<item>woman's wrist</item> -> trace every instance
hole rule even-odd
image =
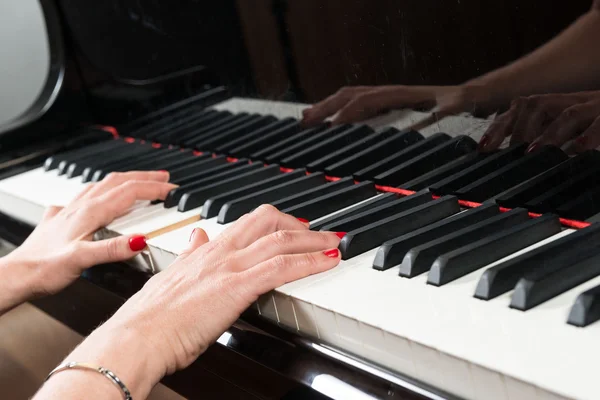
[[[34,295],[32,288],[36,287],[36,277],[34,265],[26,261],[19,259],[12,253],[0,258],[0,275],[2,278],[0,281],[0,315],[28,300]]]
[[[69,356],[65,358],[65,362],[73,362],[84,363],[106,368],[115,374],[124,384],[130,392],[133,399],[142,399],[147,397],[152,389],[164,375],[164,371],[160,357],[154,357],[152,348],[148,346],[145,338],[138,333],[137,329],[120,324],[114,324],[110,319],[86,338]],[[41,395],[48,394],[55,394],[61,390],[72,389],[60,382],[61,379],[66,379],[73,383],[76,374],[84,374],[77,379],[84,379],[90,385],[95,381],[95,387],[101,392],[112,385],[112,390],[116,395],[109,398],[123,398],[119,388],[113,385],[106,377],[89,371],[75,369],[54,374],[40,392]]]

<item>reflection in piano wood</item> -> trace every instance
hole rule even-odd
[[[68,37],[61,48],[68,66],[58,100],[43,117],[3,135],[0,196],[4,238],[18,244],[39,221],[45,206],[66,204],[89,183],[103,179],[108,173],[140,169],[166,169],[179,187],[162,203],[141,203],[98,233],[98,237],[145,232],[150,250],[129,265],[96,266],[65,291],[34,304],[85,335],[141,286],[149,274],[164,270],[184,248],[193,229],[201,226],[212,238],[245,213],[266,202],[309,222],[311,229],[348,232],[340,244],[343,260],[337,269],[282,286],[261,298],[194,366],[165,379],[165,383],[187,397],[206,395],[198,381],[217,374],[224,390],[228,384],[259,398],[291,398],[299,388],[310,388],[305,397],[321,394],[334,398],[487,398],[594,398],[593,363],[599,355],[594,344],[599,327],[597,226],[600,159],[596,150],[571,157],[552,145],[530,153],[519,143],[483,155],[476,146],[492,120],[463,114],[445,118],[416,131],[407,129],[430,114],[418,111],[399,110],[358,124],[304,126],[299,122],[307,103],[319,100],[347,84],[448,84],[460,82],[506,63],[546,41],[589,6],[571,1],[560,14],[520,4],[517,13],[526,23],[516,19],[516,1],[491,4],[484,19],[478,2],[406,4],[399,10],[395,1],[372,5],[362,1],[324,4],[316,1],[222,2],[204,6],[188,1],[184,12],[173,13],[154,2],[122,2],[85,7],[63,0],[56,2]],[[78,97],[87,96],[86,112],[67,118],[69,100]],[[454,17],[431,25],[432,11]],[[248,380],[247,369],[260,372],[260,384]],[[423,35],[425,24],[434,31]],[[106,20],[115,21],[106,31]]]

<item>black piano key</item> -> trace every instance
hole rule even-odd
[[[348,232],[369,224],[386,218],[408,210],[427,202],[433,201],[431,194],[427,192],[424,192],[405,197],[397,198],[391,202],[375,207],[370,207],[367,210],[331,223],[323,227],[323,230],[337,232]]]
[[[525,205],[531,211],[538,213],[543,213],[552,211],[561,205],[572,200],[588,189],[597,188],[600,184],[600,165],[579,174],[571,177],[563,181],[557,181],[553,188],[526,202]]]
[[[354,185],[354,181],[350,178],[345,178],[334,182],[328,182],[325,184],[300,192],[296,192],[285,197],[281,197],[271,204],[281,210],[286,209],[305,202],[339,190]]]
[[[371,223],[360,228],[349,232],[342,239],[339,246],[343,261],[377,247],[383,243],[393,238],[410,232],[459,212],[460,208],[457,198],[453,196],[445,196],[437,200],[423,204],[407,211],[402,212],[379,221]]]
[[[396,134],[397,130],[389,130],[387,129],[380,132],[376,132],[360,138],[353,142],[307,164],[306,170],[310,172],[323,171],[329,166],[353,155],[363,150],[379,143],[384,140],[388,139]]]
[[[392,135],[388,138],[383,140],[377,144],[371,146],[332,164],[326,167],[325,171],[327,175],[339,177],[352,175],[358,171],[371,165],[391,155],[399,152],[412,145],[425,139],[419,132],[413,131],[401,132],[394,128],[388,128],[381,132],[386,135]]]
[[[226,202],[220,209],[218,215],[217,222],[221,224],[225,224],[236,220],[245,214],[262,204],[272,204],[283,197],[290,196],[296,193],[302,192],[316,187],[325,186],[326,180],[324,175],[320,173],[317,173],[297,178],[292,181],[253,193],[241,196]]]
[[[405,256],[400,266],[399,275],[403,277],[411,278],[428,271],[431,267],[436,258],[443,254],[467,245],[494,234],[500,230],[515,226],[515,225],[528,220],[528,210],[518,208],[492,217],[467,227],[413,248]]]
[[[599,213],[600,213],[600,187],[596,187],[585,191],[573,199],[557,207],[556,210],[557,214],[564,218],[579,220],[583,221]]]
[[[96,170],[93,176],[92,181],[96,182],[102,180],[109,172],[122,172],[138,170],[139,171],[162,170],[171,171],[172,169],[187,165],[197,164],[199,158],[206,160],[212,157],[208,154],[204,154],[199,156],[193,156],[191,150],[183,151],[179,149],[172,149],[173,151],[151,159],[137,160],[140,162],[132,162],[122,165],[117,168],[112,167],[112,171],[105,169]]]
[[[455,193],[459,198],[476,202],[482,202],[497,194],[502,192],[555,166],[567,159],[567,155],[559,148],[552,146],[545,146],[539,150],[528,154],[521,158],[490,174],[455,191]]]
[[[427,188],[431,185],[459,172],[483,160],[487,156],[485,153],[473,152],[447,163],[431,171],[402,184],[401,187],[406,190],[419,191]]]
[[[231,115],[231,112],[215,112],[215,113],[207,115],[200,119],[195,119],[186,124],[182,125],[175,129],[168,129],[154,140],[158,142],[174,144],[180,143],[190,136],[194,136],[197,130],[201,129],[209,124],[213,124]]]
[[[439,132],[423,140],[418,141],[410,146],[400,149],[391,155],[382,159],[380,155],[376,158],[376,162],[354,173],[354,178],[360,181],[372,179],[376,176],[389,170],[413,158],[418,156],[435,147],[451,139],[451,137],[445,133]]]
[[[516,309],[524,311],[528,310],[565,292],[587,281],[600,275],[600,245],[599,243],[594,254],[589,257],[574,263],[567,264],[556,270],[550,271],[551,270],[538,269],[527,274],[519,280],[511,297],[510,307]]]
[[[205,119],[169,132],[165,139],[168,143],[181,144],[190,140],[197,136],[197,132],[209,126],[218,126],[220,123],[225,124],[232,116],[232,112],[223,111],[215,113]]]
[[[447,177],[429,186],[430,191],[437,195],[453,194],[457,190],[475,181],[492,173],[514,161],[522,157],[528,145],[527,144],[516,144],[509,147],[489,156],[477,163],[453,175]]]
[[[179,202],[182,195],[188,190],[192,190],[199,187],[212,184],[222,179],[226,179],[230,177],[251,170],[256,169],[261,166],[257,164],[249,164],[245,158],[236,162],[215,166],[212,168],[204,169],[196,173],[174,181],[173,182],[180,186],[169,192],[164,202],[165,208],[170,208],[176,206]]]
[[[237,170],[240,173],[228,178],[220,179],[212,184],[195,189],[185,191],[178,204],[178,211],[183,212],[188,211],[201,206],[208,199],[219,194],[225,193],[240,187],[242,185],[256,183],[273,177],[274,176],[282,174],[279,169],[279,165],[272,165],[267,167],[258,166],[260,168],[248,169],[246,173],[243,167]],[[249,164],[250,167],[256,164]]]
[[[118,128],[128,132],[132,132],[170,117],[175,118],[185,115],[191,112],[197,112],[205,107],[227,98],[228,96],[228,90],[221,86],[209,89],[180,101],[159,109],[136,119]]]
[[[91,171],[92,167],[93,169],[103,166],[108,165],[112,162],[116,162],[131,157],[137,157],[156,150],[149,145],[133,144],[130,146],[126,146],[118,149],[114,149],[96,154],[96,155],[76,160],[69,165],[66,172],[67,178],[73,178],[82,175],[86,170]]]
[[[44,170],[49,171],[58,168],[61,162],[68,162],[68,160],[79,157],[83,155],[92,154],[105,149],[114,148],[127,144],[120,140],[109,139],[108,140],[82,147],[77,148],[64,152],[49,156],[44,163]]]
[[[115,145],[107,145],[106,147],[92,148],[83,148],[81,152],[66,156],[60,160],[57,167],[59,175],[63,175],[67,173],[70,165],[75,162],[88,158],[98,157],[98,154],[102,154],[107,151],[116,150],[123,148],[126,146],[136,146],[136,144],[127,143],[121,140],[116,140],[111,143]]]
[[[488,219],[500,213],[499,207],[492,204],[487,204],[459,213],[450,217],[383,243],[376,253],[372,268],[379,270],[386,270],[400,264],[408,252],[413,248],[440,238]]]
[[[310,146],[299,149],[293,154],[286,157],[281,160],[281,165],[288,168],[298,168],[303,167],[311,162],[331,153],[347,145],[353,143],[374,132],[368,125],[358,125],[334,135],[326,137]]]
[[[373,182],[362,182],[339,190],[296,205],[282,210],[282,212],[290,214],[298,218],[303,218],[310,221],[329,214],[374,196],[378,193]]]
[[[190,160],[190,162],[177,168],[170,170],[170,181],[174,183],[186,178],[186,177],[203,171],[209,169],[228,164],[227,160],[225,156],[212,157],[207,154],[202,154],[202,155],[194,157]]]
[[[219,211],[224,204],[242,197],[248,196],[252,196],[259,192],[271,189],[306,176],[303,170],[299,169],[294,171],[277,175],[271,178],[263,180],[259,182],[246,185],[235,189],[212,197],[206,200],[202,207],[201,216],[206,219],[218,216]]]
[[[477,144],[471,137],[460,135],[449,140],[415,157],[380,174],[375,177],[375,183],[381,185],[396,187],[402,186],[402,184],[416,178],[437,168],[466,154],[471,153],[476,149]]]
[[[335,222],[360,213],[367,210],[392,202],[399,198],[399,196],[393,193],[385,193],[379,195],[334,214],[318,220],[318,222],[310,222],[310,229],[315,231],[322,230],[324,226],[328,225]]]
[[[194,147],[200,149],[209,149],[215,151],[220,146],[233,140],[244,138],[246,137],[254,131],[263,127],[271,123],[276,120],[274,116],[270,115],[266,116],[255,116],[247,121],[247,122],[231,129],[228,129],[214,134],[199,141],[194,144]]]
[[[227,124],[215,127],[202,133],[195,137],[193,141],[190,140],[188,143],[189,147],[193,147],[202,150],[213,150],[209,147],[201,147],[206,141],[215,138],[220,137],[220,135],[236,129],[249,123],[256,121],[262,117],[257,114],[250,114],[248,115],[244,115],[237,119],[232,121]]]
[[[534,218],[512,227],[501,230],[495,234],[439,256],[433,263],[429,272],[427,283],[438,286],[443,285],[527,247],[556,234],[561,231],[561,225],[557,215],[548,214],[538,218]]]
[[[181,131],[185,129],[188,129],[193,126],[199,126],[207,121],[215,118],[218,114],[215,110],[211,111],[208,111],[196,113],[192,113],[175,119],[165,120],[161,126],[157,126],[146,134],[142,136],[147,140],[152,141],[159,142],[161,137],[162,138],[168,137],[171,133]]]
[[[527,181],[504,192],[496,197],[495,202],[503,207],[512,208],[519,206],[523,206],[526,202],[552,189],[559,183],[561,183],[583,172],[600,165],[600,153],[596,150],[589,150],[574,157]]]
[[[288,137],[297,133],[301,129],[300,124],[295,118],[286,118],[271,123],[261,128],[254,131],[250,134],[230,141],[216,148],[216,152],[231,155],[238,157],[248,157],[256,149],[260,149],[282,138]]]
[[[201,126],[191,132],[178,140],[179,144],[186,147],[191,147],[196,142],[207,136],[211,132],[219,130],[224,128],[229,129],[240,124],[245,122],[245,121],[252,116],[245,112],[243,113],[231,114],[210,123]]]
[[[567,323],[580,327],[584,327],[593,323],[600,319],[600,285],[598,285],[580,294],[575,301],[569,313]]]
[[[513,289],[520,278],[532,271],[539,269],[547,271],[555,271],[566,265],[572,265],[592,255],[597,251],[596,247],[600,241],[600,225],[595,224],[574,232],[519,255],[487,269],[482,275],[476,287],[474,297],[484,300],[490,300]]]
[[[164,168],[159,166],[163,161],[167,161],[179,157],[179,153],[183,155],[179,149],[162,149],[156,149],[156,152],[150,152],[142,156],[133,158],[127,158],[103,168],[99,168],[93,171],[91,181],[98,182],[111,172],[117,172],[139,170],[159,170]],[[191,150],[186,150],[186,155],[191,155]]]
[[[150,146],[137,146],[130,149],[125,149],[121,152],[112,152],[106,155],[100,160],[87,164],[81,173],[82,182],[91,182],[94,172],[99,169],[105,169],[112,170],[113,168],[121,165],[123,161],[145,157],[148,155],[160,156],[161,152],[157,149]]]
[[[315,127],[299,131],[290,136],[286,135],[280,135],[273,133],[273,137],[265,137],[266,141],[263,142],[258,139],[245,145],[230,150],[232,154],[244,154],[251,153],[250,158],[254,160],[265,160],[269,155],[278,153],[279,152],[321,132],[329,128],[328,124],[322,124]]]
[[[303,139],[292,145],[287,146],[276,152],[265,156],[264,161],[269,164],[274,163],[279,163],[284,159],[294,155],[301,151],[302,151],[309,147],[319,143],[332,137],[337,136],[346,131],[350,130],[353,125],[344,125],[334,126],[314,134],[305,136]]]

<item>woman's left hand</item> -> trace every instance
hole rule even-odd
[[[497,117],[480,141],[479,147],[483,151],[491,151],[497,149],[506,137],[511,137],[510,144],[526,142],[530,144],[527,151],[532,151],[543,145],[565,146],[565,151],[572,153],[578,153],[588,149],[592,149],[600,146],[600,91],[592,91],[567,94],[552,94],[523,97],[513,101],[509,110]]]
[[[22,270],[23,281],[28,281],[22,291],[28,291],[23,297],[30,297],[56,293],[77,279],[85,269],[97,264],[126,260],[136,256],[146,247],[145,238],[141,235],[121,236],[107,240],[93,241],[94,233],[128,211],[137,200],[148,200],[163,199],[176,186],[168,183],[169,176],[168,172],[159,171],[137,172],[113,173],[100,182],[88,185],[71,203],[64,207],[51,207],[47,209],[43,219],[22,245],[2,259],[3,263]]]

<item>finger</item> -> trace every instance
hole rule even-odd
[[[597,117],[591,125],[579,136],[575,139],[565,151],[569,153],[580,153],[587,150],[592,149],[597,149],[600,145],[600,117]]]
[[[109,239],[98,241],[84,241],[78,242],[77,248],[74,255],[78,260],[78,264],[86,268],[94,265],[113,262],[124,261],[132,258],[146,248],[146,238],[141,235],[133,235],[129,236],[121,236]]]
[[[169,183],[152,181],[139,181],[129,180],[114,188],[93,200],[90,200],[86,206],[82,208],[82,212],[87,220],[86,222],[93,230],[107,225],[116,218],[126,213],[134,204],[137,200],[164,200],[169,191],[177,186]]]
[[[542,107],[536,107],[536,102],[532,98],[528,98],[520,108],[512,130],[509,134],[511,138],[510,144],[522,143],[528,140],[529,144],[542,133],[542,125],[545,115]]]
[[[377,115],[384,109],[397,108],[402,106],[400,100],[394,96],[398,94],[391,91],[375,90],[374,91],[358,94],[344,106],[341,109],[333,119],[332,123],[336,124],[351,123],[361,121]]]
[[[80,198],[86,199],[98,196],[108,192],[114,188],[119,186],[126,182],[131,181],[167,182],[169,179],[169,173],[166,171],[131,171],[122,173],[116,172],[108,174],[103,180],[97,183]]]
[[[532,143],[528,151],[533,151],[538,147],[544,145],[552,145],[561,146],[568,141],[587,128],[593,123],[597,113],[594,107],[586,104],[572,106],[564,110],[547,128],[538,139]]]
[[[76,202],[87,195],[97,184],[98,183],[87,183],[85,187],[72,199],[71,204]]]
[[[323,122],[325,119],[336,113],[357,95],[364,92],[369,89],[366,87],[343,87],[334,94],[308,108],[303,111],[303,123],[310,125]]]
[[[291,254],[310,253],[316,252],[338,247],[341,239],[345,234],[344,232],[326,232],[303,230],[305,231],[293,231],[281,230],[263,237],[237,253],[240,261],[239,265],[244,269],[268,260],[279,255]]]
[[[287,283],[306,277],[310,275],[326,271],[338,265],[340,258],[340,253],[338,249],[331,249],[331,250],[309,253],[277,256],[257,265],[241,273],[243,281],[249,282],[253,297],[255,297],[268,292]]]
[[[42,220],[46,220],[51,218],[57,215],[63,208],[64,207],[58,206],[49,206],[44,212],[42,219]]]
[[[505,138],[505,137],[509,135],[514,125],[519,114],[519,106],[518,102],[514,101],[509,110],[497,117],[480,140],[478,148],[483,152],[492,151],[496,149],[501,145]]]
[[[267,204],[261,206],[235,223],[219,236],[219,240],[231,246],[236,249],[241,249],[245,248],[262,237],[280,230],[308,230],[307,226],[302,222],[296,218],[290,215],[282,213],[272,206]]]
[[[190,254],[195,250],[201,246],[209,242],[209,238],[207,234],[204,229],[200,228],[195,228],[190,235],[188,247],[180,254],[180,257],[184,257]]]

